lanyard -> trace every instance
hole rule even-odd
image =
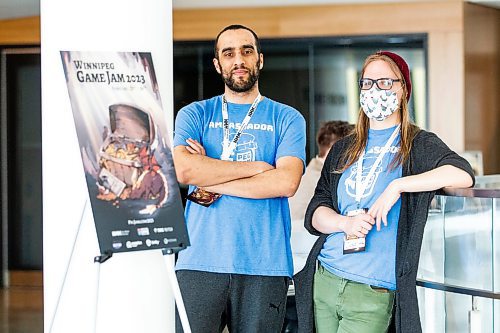
[[[230,142],[229,137],[230,137],[229,120],[227,106],[227,102],[224,94],[222,97],[222,106],[223,128],[223,132],[224,136],[223,143],[223,151],[221,155],[221,160],[230,160],[230,156],[232,155],[238,141],[242,133],[245,129],[249,123],[254,113],[261,98],[260,92],[250,107],[238,131],[234,137]]]
[[[359,206],[362,196],[374,174],[386,152],[387,152],[395,139],[399,132],[400,127],[399,123],[388,140],[369,171],[363,182],[362,171],[363,168],[364,150],[361,154],[359,158],[357,163],[356,186],[356,196],[355,198]]]

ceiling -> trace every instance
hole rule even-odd
[[[240,1],[230,3],[232,7],[241,6],[239,7],[272,6],[297,5],[311,4],[354,3],[372,3],[395,2],[411,2],[417,0],[240,0]],[[40,14],[40,0],[0,0],[0,19],[17,18],[21,17],[36,16]],[[227,0],[173,0],[173,8],[204,8],[227,7]],[[469,2],[475,3],[500,9],[500,0],[466,0]]]

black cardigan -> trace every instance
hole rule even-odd
[[[396,280],[397,290],[395,296],[395,307],[393,313],[393,318],[389,331],[393,332],[416,333],[421,332],[421,328],[416,290],[416,278],[424,229],[427,218],[429,205],[436,191],[429,192],[403,193],[397,234],[396,255]],[[308,333],[314,332],[313,296],[313,280],[316,264],[316,260],[322,248],[327,236],[317,231],[312,225],[312,217],[315,210],[320,206],[325,206],[335,210],[338,214],[337,188],[341,174],[331,172],[339,167],[339,158],[352,141],[352,136],[348,136],[335,144],[326,158],[324,166],[313,197],[307,209],[304,222],[305,227],[311,234],[320,236],[314,245],[308,257],[305,267],[294,276],[296,304],[298,317],[299,332]],[[403,177],[422,173],[443,165],[452,165],[466,171],[474,179],[473,171],[469,163],[450,149],[434,134],[421,129],[414,138],[409,159],[403,166],[402,171]]]

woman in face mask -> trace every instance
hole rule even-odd
[[[405,60],[393,52],[379,52],[368,57],[364,64],[359,82],[361,106],[355,132],[335,144],[328,155],[313,197],[306,212],[305,226],[312,234],[320,236],[312,250],[305,268],[295,276],[297,308],[300,332],[320,332],[370,332],[377,333],[386,332],[391,325],[398,332],[421,332],[415,286],[421,242],[430,202],[436,190],[445,187],[468,187],[474,185],[473,169],[465,160],[452,151],[434,134],[420,129],[410,121],[408,107],[411,91],[410,71]]]

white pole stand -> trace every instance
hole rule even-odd
[[[167,270],[167,274],[170,284],[171,288],[173,292],[179,315],[184,332],[185,333],[191,333],[191,331],[185,307],[176,275],[174,269],[174,256],[173,258],[174,251],[170,249],[162,249]]]

